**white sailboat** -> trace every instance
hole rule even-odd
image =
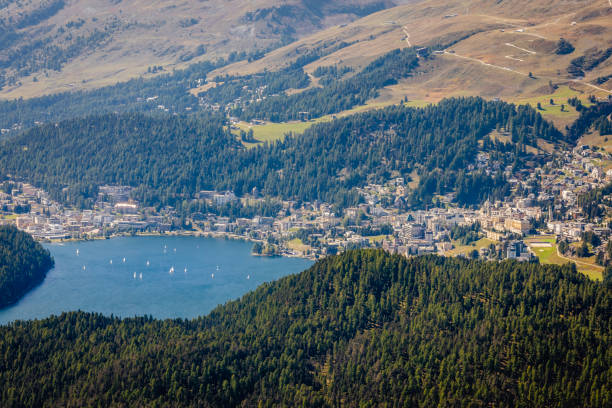
[[[76,254],[78,257],[79,253],[79,249],[76,249]]]
[[[173,274],[174,272],[174,267],[172,266],[169,271],[170,274]]]
[[[113,264],[113,260],[111,258],[110,260],[110,264],[112,265]]]
[[[214,279],[214,273],[212,273],[211,276],[212,279]]]
[[[126,262],[126,258],[124,257],[122,260],[123,264],[124,263]]]
[[[147,267],[151,264],[150,263],[147,259],[146,265]]]
[[[136,272],[134,272],[133,277],[135,280],[137,276]]]
[[[247,278],[245,279],[249,280],[250,279],[250,275],[247,275]]]
[[[187,269],[186,266],[184,269],[184,273],[187,273]]]
[[[143,274],[142,276],[142,271],[139,276],[139,279],[142,280]]]
[[[86,270],[86,266],[84,264],[83,266],[83,270]]]

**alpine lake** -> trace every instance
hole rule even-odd
[[[55,259],[55,267],[49,271],[44,281],[32,290],[17,303],[0,311],[0,324],[5,324],[16,320],[39,319],[69,311],[79,310],[123,317],[129,317],[146,315],[156,318],[194,318],[208,313],[217,306],[240,297],[263,283],[275,280],[287,275],[300,272],[312,265],[311,259],[252,256],[251,251],[252,243],[240,241],[188,236],[139,236],[90,241],[45,244]]]

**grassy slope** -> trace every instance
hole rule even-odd
[[[254,135],[254,137],[261,142],[270,142],[282,139],[289,133],[300,134],[304,132],[308,128],[314,124],[329,120],[331,119],[326,117],[315,120],[303,122],[268,123],[261,125],[252,125],[245,122],[242,122],[237,125],[243,131],[247,132],[252,128]],[[243,143],[249,147],[256,144],[248,143]]]
[[[569,262],[575,262],[578,271],[586,275],[593,280],[603,280],[603,268],[600,266],[595,264],[594,257],[585,258],[561,257],[558,252],[555,237],[549,236],[531,236],[525,240],[527,244],[543,264],[548,264],[563,265]],[[532,244],[535,242],[547,242],[552,245],[549,247],[537,247]]]
[[[382,11],[356,21],[343,27],[333,27],[270,53],[264,58],[251,64],[242,62],[221,69],[216,73],[250,73],[283,66],[300,55],[327,42],[342,41],[353,44],[308,65],[305,70],[312,73],[317,67],[338,64],[360,68],[376,57],[392,49],[413,45],[433,45],[437,43],[447,43],[462,37],[468,37],[448,48],[455,53],[437,56],[434,60],[423,62],[417,75],[385,89],[369,105],[376,106],[398,103],[405,97],[412,101],[435,102],[448,96],[476,95],[523,103],[546,101],[552,97],[565,100],[572,95],[585,100],[590,93],[600,97],[608,96],[607,92],[595,88],[586,83],[600,76],[612,74],[612,61],[607,61],[588,73],[584,82],[573,82],[565,70],[570,61],[592,47],[607,48],[612,37],[612,10],[604,2],[586,5],[579,1],[517,2],[501,2],[472,1],[467,15],[465,6],[454,6],[440,0],[427,0]],[[542,113],[561,128],[575,118],[575,111],[561,112],[554,106]],[[571,54],[562,56],[555,54],[556,41],[561,37],[569,39],[577,49]],[[555,91],[550,88],[549,82],[561,86]],[[610,83],[599,86],[609,90]],[[528,78],[528,72],[533,72],[534,78]],[[450,19],[444,16],[458,14]]]
[[[369,110],[383,108],[392,104],[391,102],[386,103],[382,102],[379,103],[373,102],[366,105],[362,105],[339,113],[335,115],[326,115],[322,117],[303,122],[297,121],[278,123],[269,122],[262,125],[254,125],[245,122],[241,122],[236,125],[241,129],[247,133],[252,128],[255,139],[261,142],[270,142],[283,139],[288,133],[301,134],[307,129],[313,125],[319,123],[331,121],[335,117],[343,117]],[[430,103],[425,101],[409,101],[403,105],[410,107],[422,107]],[[257,145],[257,143],[242,142],[245,146],[250,147]]]
[[[490,244],[495,244],[498,242],[486,238],[482,238],[479,240],[474,242],[469,245],[461,245],[456,242],[458,241],[453,241],[454,248],[451,250],[445,253],[445,255],[452,256],[463,255],[468,256],[474,250],[479,250],[482,248],[489,247]]]
[[[155,0],[128,0],[118,1],[96,0],[70,0],[56,15],[33,26],[20,29],[18,33],[24,35],[17,45],[28,45],[30,41],[51,40],[50,45],[66,46],[69,38],[84,37],[96,30],[110,29],[111,36],[103,42],[79,51],[60,71],[35,72],[28,76],[19,78],[22,85],[4,88],[0,93],[1,98],[31,97],[73,89],[90,89],[145,75],[149,66],[162,66],[168,71],[202,59],[215,59],[236,50],[249,52],[279,45],[283,31],[287,31],[297,39],[334,24],[347,23],[359,17],[354,13],[355,6],[366,6],[374,3],[392,5],[393,3],[374,0],[337,0],[332,8],[324,3],[309,3],[299,0],[256,0],[245,2],[218,0],[199,1]],[[22,1],[0,9],[0,22],[12,19],[34,7],[29,1]],[[282,17],[265,17],[249,20],[245,15],[263,10],[269,10],[282,4],[288,9]],[[206,54],[185,62],[181,57],[195,52],[200,45],[206,47]],[[65,24],[84,20],[83,26],[68,28]]]

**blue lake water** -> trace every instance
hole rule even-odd
[[[30,292],[15,305],[0,311],[0,325],[15,320],[42,318],[68,311],[80,310],[124,317],[139,315],[151,315],[157,318],[191,318],[206,314],[218,305],[240,297],[263,283],[294,273],[298,273],[312,265],[312,261],[296,258],[271,258],[251,256],[252,244],[247,242],[193,237],[122,237],[106,240],[46,245],[55,259],[55,268],[48,273],[43,283]]]

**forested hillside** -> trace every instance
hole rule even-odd
[[[323,88],[315,88],[299,93],[291,95],[281,95],[256,102],[245,107],[236,108],[235,114],[247,120],[254,118],[270,120],[275,122],[300,119],[300,112],[305,112],[311,117],[318,117],[328,114],[337,113],[364,104],[369,100],[377,96],[379,90],[384,87],[395,84],[399,80],[410,76],[413,69],[418,66],[417,51],[413,48],[398,49],[388,53],[374,61],[357,74],[349,79],[328,81]]]
[[[186,114],[209,110],[211,105],[229,106],[236,103],[233,113],[246,119],[259,118],[279,121],[299,118],[299,112],[308,111],[312,117],[338,112],[364,103],[377,94],[378,90],[408,76],[418,64],[415,50],[411,48],[393,51],[376,60],[352,78],[344,80],[328,77],[323,88],[315,88],[290,96],[284,94],[289,88],[302,89],[310,85],[310,78],[304,72],[304,66],[347,44],[342,43],[308,52],[283,69],[244,76],[213,77],[215,86],[199,94],[205,106],[200,106],[199,99],[188,91],[205,82],[209,73],[215,69],[237,60],[247,58],[247,53],[231,53],[227,59],[220,58],[213,62],[209,61],[193,64],[183,70],[164,72],[162,67],[153,66],[148,69],[156,72],[161,69],[162,74],[153,78],[140,78],[93,90],[61,93],[23,100],[0,101],[0,128],[9,129],[14,126],[20,126],[26,130],[37,123],[54,122],[92,114],[167,111],[173,113]]]
[[[600,133],[600,135],[612,135],[612,123],[608,118],[612,112],[612,99],[603,102],[599,102],[587,108],[582,105],[578,99],[568,101],[580,111],[580,116],[567,130],[568,139],[573,142],[575,142],[588,131],[592,128]]]
[[[244,191],[255,186],[273,196],[289,197],[311,201],[317,199],[343,206],[356,204],[357,198],[352,190],[369,182],[383,183],[395,174],[409,179],[411,171],[416,170],[420,178],[417,189],[410,198],[412,205],[429,204],[433,195],[456,191],[458,203],[464,205],[482,202],[488,198],[498,198],[508,194],[506,182],[499,171],[488,174],[476,170],[468,174],[467,167],[473,164],[478,150],[490,152],[493,161],[497,161],[501,170],[506,164],[516,164],[517,169],[525,165],[525,158],[530,156],[524,148],[528,145],[535,146],[537,137],[556,142],[563,137],[551,124],[543,120],[536,111],[526,106],[517,107],[501,102],[488,102],[478,98],[446,99],[437,105],[419,109],[398,106],[351,116],[314,126],[298,137],[291,137],[270,146],[265,145],[245,152],[222,164],[226,170],[221,172],[221,187]],[[506,143],[491,139],[487,135],[496,128],[507,129],[511,135],[511,142]]]
[[[201,177],[205,177],[205,183],[218,171],[215,158],[236,153],[241,146],[223,127],[223,119],[216,116],[208,116],[199,119],[166,115],[156,116],[146,116],[142,114],[108,114],[66,121],[57,125],[51,124],[35,128],[20,137],[6,142],[2,156],[7,161],[2,166],[4,172],[19,176],[45,188],[55,199],[76,204],[81,207],[90,207],[97,196],[97,186],[104,184],[118,184],[142,187],[140,199],[149,204],[174,204],[178,198],[191,198],[195,192],[204,187]]]
[[[14,125],[19,125],[26,129],[34,126],[36,122],[53,122],[75,118],[93,114],[102,114],[112,112],[149,112],[160,111],[159,105],[175,113],[185,113],[189,110],[194,111],[198,108],[198,99],[186,91],[190,88],[196,86],[198,79],[203,80],[209,72],[218,67],[232,61],[220,59],[215,62],[204,62],[191,65],[188,69],[175,71],[147,79],[140,78],[88,91],[66,92],[34,98],[0,101],[0,128],[10,128]]]
[[[593,220],[595,218],[605,216],[607,212],[607,208],[612,207],[612,202],[608,199],[606,197],[612,194],[612,183],[608,183],[605,187],[590,190],[582,194],[577,197],[577,205],[581,208],[583,213],[589,220]]]
[[[40,321],[18,322],[0,328],[0,403],[3,407],[38,406],[398,406],[604,407],[612,404],[611,288],[578,275],[573,268],[514,262],[493,263],[432,256],[407,259],[378,250],[360,250],[326,258],[304,272],[263,286],[240,299],[215,309],[210,315],[192,321],[143,318],[124,319],[74,312]]]
[[[32,237],[26,233],[18,230],[13,226],[0,226],[0,309],[15,302],[31,289],[43,281],[47,272],[53,267],[54,262],[49,252],[38,243],[34,241]]]
[[[409,198],[414,207],[430,203],[434,195],[456,191],[458,204],[467,205],[505,196],[508,192],[502,171],[508,164],[522,169],[526,160],[538,159],[526,151],[526,146],[536,144],[537,137],[554,142],[563,136],[533,109],[524,106],[518,107],[500,102],[487,102],[479,98],[448,99],[437,105],[418,109],[397,106],[356,115],[313,126],[302,135],[289,137],[282,141],[246,150],[225,127],[222,117],[147,116],[140,114],[95,116],[37,127],[0,145],[0,171],[39,185],[59,200],[89,207],[97,194],[97,186],[105,184],[122,184],[137,187],[136,198],[148,205],[175,205],[192,198],[195,193],[203,189],[232,190],[241,196],[256,187],[267,196],[312,201],[317,199],[343,206],[355,205],[360,200],[353,188],[373,182],[381,183],[399,175],[407,178],[415,169],[420,178],[419,185]],[[483,170],[468,172],[467,167],[473,164],[478,151],[489,152],[496,165],[488,174]],[[512,139],[507,143],[489,138],[488,134],[497,128],[507,130]]]

